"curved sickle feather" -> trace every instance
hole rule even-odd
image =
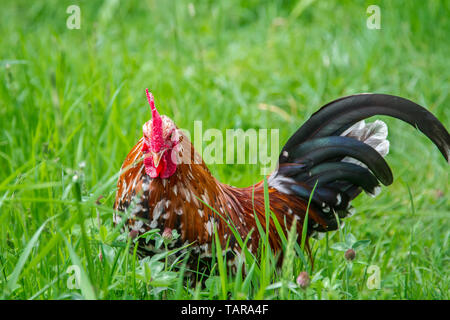
[[[309,139],[333,135],[339,135],[356,122],[377,115],[384,115],[394,117],[404,121],[415,127],[425,134],[439,149],[448,162],[450,162],[450,135],[446,129],[438,119],[426,109],[411,101],[400,97],[384,94],[359,94],[341,98],[329,103],[313,114],[304,124],[288,141],[281,152],[280,163],[284,162],[283,155],[283,151],[287,151],[299,144]]]
[[[393,181],[392,173],[388,165],[382,156],[377,151],[367,144],[358,140],[352,138],[340,136],[331,136],[329,137],[318,138],[306,141],[296,148],[289,155],[289,162],[301,163],[305,162],[311,167],[324,161],[348,156],[358,160],[368,166],[381,182],[385,185],[390,185]]]
[[[369,170],[353,163],[339,162],[333,162],[329,163],[323,163],[311,169],[311,177],[307,180],[305,182],[313,186],[317,181],[317,187],[320,187],[334,181],[339,180],[349,181],[353,184],[361,187],[366,191],[372,194],[375,194],[375,188],[379,186],[378,180],[376,178]]]

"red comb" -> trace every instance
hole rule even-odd
[[[148,101],[149,102],[152,114],[151,135],[150,148],[151,146],[152,151],[157,152],[159,152],[161,147],[163,146],[163,139],[162,120],[155,106],[153,95],[146,88],[146,93]]]
[[[151,108],[152,114],[153,117],[153,112],[155,111],[157,112],[154,102],[154,98],[151,92],[148,91],[148,87],[146,90],[146,92],[147,98]]]

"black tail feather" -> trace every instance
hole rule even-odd
[[[367,169],[353,163],[339,162],[327,162],[316,166],[311,169],[311,177],[305,181],[310,185],[317,183],[317,187],[325,186],[329,183],[338,180],[348,181],[355,185],[362,187],[366,191],[371,194],[375,194],[375,188],[379,186],[379,183],[376,177]]]
[[[358,160],[365,164],[376,176],[384,185],[390,185],[393,181],[392,173],[388,165],[382,156],[374,149],[370,146],[358,140],[352,138],[339,136],[332,136],[330,137],[318,138],[306,141],[294,149],[292,153],[288,155],[288,162],[301,163],[307,164],[310,168],[327,160],[331,160],[335,159],[339,160],[347,156]]]
[[[348,136],[341,136],[345,131],[359,121],[377,115],[387,115],[403,120],[423,132],[439,149],[448,162],[450,157],[450,135],[437,118],[424,108],[413,102],[399,97],[383,94],[360,94],[342,98],[329,103],[313,114],[295,134],[288,140],[279,157],[279,168],[271,180],[281,179],[275,184],[280,184],[291,193],[308,201],[315,184],[316,188],[311,198],[313,204],[326,219],[327,227],[322,230],[320,225],[314,230],[318,231],[335,230],[338,225],[335,214],[342,218],[350,214],[350,203],[363,189],[370,194],[376,194],[380,182],[387,186],[393,182],[392,172],[383,157],[386,153],[377,148],[382,144],[374,144],[377,138],[373,137],[370,143],[367,136],[359,138],[362,129],[357,127],[353,129],[355,134]]]
[[[358,121],[377,115],[385,115],[394,117],[402,120],[412,125],[424,133],[439,149],[448,162],[450,158],[450,136],[448,132],[438,119],[426,109],[411,101],[400,97],[384,94],[359,94],[341,98],[324,106],[310,117],[304,124],[288,141],[284,147],[280,156],[280,163],[284,163],[286,159],[284,151],[288,152],[300,144],[310,139],[314,138],[339,135]]]
[[[359,127],[352,129],[356,135],[341,136],[345,131],[356,123],[367,118],[377,115],[385,115],[394,117],[402,120],[417,128],[430,138],[449,162],[450,154],[450,135],[437,118],[424,108],[409,100],[394,96],[382,94],[360,94],[339,99],[327,104],[315,113],[311,117],[288,141],[280,154],[278,170],[271,178],[275,185],[279,185],[290,193],[307,200],[316,184],[316,188],[311,198],[313,204],[325,218],[327,222],[326,230],[335,230],[338,225],[335,214],[342,218],[350,214],[350,203],[363,189],[370,194],[376,194],[380,182],[386,185],[391,184],[393,180],[392,173],[384,158],[378,148],[381,144],[374,144],[377,138],[373,137],[369,146],[369,138],[358,138]],[[316,231],[322,231],[320,225]]]

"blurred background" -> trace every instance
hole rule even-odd
[[[51,222],[56,229],[70,216],[72,208],[66,203],[74,200],[70,187],[74,174],[82,177],[82,200],[92,205],[100,195],[105,208],[101,213],[102,220],[109,223],[118,171],[127,153],[142,134],[142,125],[150,116],[144,91],[148,87],[154,93],[160,113],[170,116],[179,127],[192,130],[195,120],[203,120],[203,128],[218,128],[224,132],[229,128],[279,129],[281,147],[295,130],[319,107],[341,96],[364,92],[390,93],[410,99],[426,107],[450,129],[450,41],[450,1],[282,1],[183,1],[117,1],[2,1],[0,15],[0,242],[4,282],[16,264],[18,255],[37,228],[50,216],[62,212],[63,216]],[[402,239],[409,239],[410,229],[415,224],[421,237],[418,261],[426,260],[427,276],[431,298],[435,289],[443,293],[448,287],[448,245],[449,231],[448,166],[432,143],[408,125],[389,119],[391,151],[387,159],[393,169],[395,182],[376,199],[361,196],[356,205],[363,214],[351,219],[352,231],[363,237],[381,239],[379,245],[390,247],[388,258],[377,251],[373,254],[385,268],[399,269],[409,249]],[[261,179],[258,165],[210,165],[214,175],[223,182],[239,186],[246,186]],[[74,4],[81,8],[81,29],[67,29],[67,8]],[[378,5],[381,11],[381,29],[368,29],[368,5]],[[409,215],[410,205],[406,184],[411,187],[419,217]],[[397,275],[392,275],[390,295],[396,292]],[[431,266],[440,265],[438,272]]]

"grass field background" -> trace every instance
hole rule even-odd
[[[363,195],[353,202],[358,211],[339,232],[330,233],[326,239],[312,242],[315,259],[314,269],[302,262],[299,253],[291,252],[291,258],[279,271],[265,255],[257,261],[242,261],[244,267],[255,270],[242,279],[227,272],[217,262],[204,287],[183,280],[183,265],[164,265],[165,258],[140,260],[128,252],[127,241],[113,229],[112,208],[118,171],[127,153],[142,134],[142,125],[150,116],[144,92],[147,86],[154,93],[160,113],[170,116],[181,128],[192,129],[195,120],[203,120],[203,128],[256,128],[280,129],[280,146],[320,106],[341,96],[362,92],[388,93],[405,97],[427,107],[450,129],[450,41],[450,2],[446,1],[224,1],[2,1],[0,19],[0,297],[7,299],[68,299],[89,298],[112,299],[225,299],[449,299],[449,166],[431,142],[411,127],[399,121],[385,118],[390,128],[391,153],[386,157],[393,170],[395,182],[374,199]],[[245,187],[261,179],[258,165],[217,165],[209,167],[220,181]],[[345,240],[370,240],[370,245],[358,251],[353,263],[347,262],[339,248]],[[81,7],[81,30],[68,30],[66,7],[75,3]],[[381,30],[368,30],[366,7],[376,3],[381,9]],[[369,264],[380,267],[381,289],[371,290],[366,286]],[[71,264],[81,269],[81,289],[68,288]],[[306,269],[313,280],[307,291],[295,286],[295,277]],[[274,105],[275,112],[261,109],[260,104]]]

